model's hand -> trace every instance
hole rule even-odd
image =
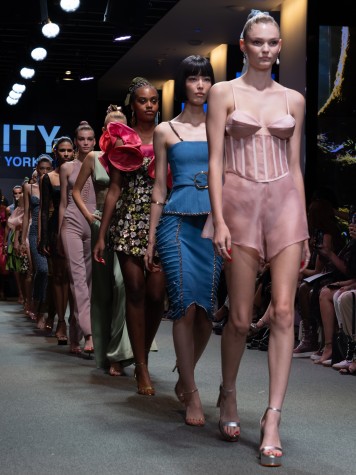
[[[14,249],[20,254],[25,255],[27,252],[27,248],[26,243],[22,243],[20,246],[18,242],[16,243],[15,241],[14,245]]]
[[[224,259],[230,261],[232,260],[231,253],[231,236],[228,228],[224,222],[218,225],[214,225],[214,232],[213,243],[214,249],[216,254],[221,256]]]
[[[309,241],[307,240],[305,240],[303,244],[302,257],[300,268],[299,272],[301,273],[308,267],[310,259],[310,254]]]
[[[98,215],[94,213],[92,214],[88,214],[90,215],[86,216],[86,219],[90,226],[96,221],[102,222],[101,221],[101,216]]]
[[[153,272],[161,272],[162,270],[161,265],[156,262],[155,261],[155,244],[151,243],[149,243],[147,247],[146,253],[144,257],[145,266],[148,271]]]
[[[352,239],[356,239],[356,224],[350,224],[349,227],[349,232],[350,236]]]
[[[105,264],[105,259],[104,261],[103,255],[105,248],[105,243],[104,239],[98,238],[93,250],[93,258],[96,262],[100,263]]]

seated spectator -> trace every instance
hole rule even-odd
[[[337,253],[341,250],[345,243],[337,220],[335,216],[335,210],[338,206],[333,193],[326,188],[321,188],[315,192],[308,209],[308,220],[310,239],[311,258],[308,267],[300,274],[300,284],[297,291],[297,303],[299,312],[301,317],[302,331],[302,339],[293,351],[293,357],[309,357],[318,350],[319,346],[318,329],[319,323],[313,312],[316,306],[318,314],[318,300],[319,288],[332,280],[327,272],[335,269],[329,269],[330,262],[328,258],[329,252]],[[314,283],[307,282],[303,279],[318,275],[325,274],[325,278],[315,280]],[[320,248],[324,249],[324,253],[320,252]],[[342,279],[342,275],[335,277]]]

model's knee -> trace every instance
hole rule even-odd
[[[238,316],[238,315],[234,317],[230,311],[228,322],[228,324],[231,330],[235,332],[235,334],[245,337],[248,333],[250,329],[250,323],[248,319],[242,318]]]
[[[271,306],[269,314],[270,318],[270,324],[276,328],[280,328],[282,330],[288,330],[293,326],[294,322],[294,307],[289,304],[284,302],[281,302]]]

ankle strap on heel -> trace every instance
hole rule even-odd
[[[221,384],[220,386],[220,390],[221,390],[226,393],[231,393],[235,391],[236,389],[237,388],[227,389]]]
[[[281,409],[276,408],[269,406],[268,406],[266,410],[266,413],[269,409],[270,410],[281,413],[282,412]]]
[[[196,387],[195,389],[188,391],[184,391],[183,394],[192,394],[198,391],[198,390]]]

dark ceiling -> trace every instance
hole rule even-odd
[[[21,79],[19,72],[23,66],[32,67],[36,70],[34,81],[62,81],[66,71],[71,71],[71,77],[77,80],[81,74],[92,74],[97,80],[134,46],[179,0],[81,0],[79,9],[71,13],[64,12],[59,5],[59,0],[19,0],[2,4],[0,19],[0,76],[2,81],[10,86]],[[46,40],[41,31],[46,8],[50,20],[58,24],[61,30],[56,38]],[[35,46],[44,46],[48,52],[46,59],[40,62],[33,61],[29,53]],[[125,42],[113,43],[113,35],[117,28],[131,31],[132,39]],[[106,22],[103,20],[107,12]]]

